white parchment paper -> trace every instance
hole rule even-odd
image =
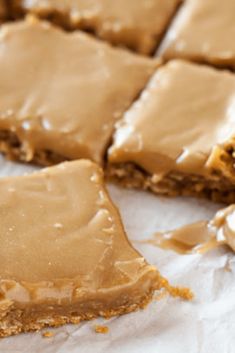
[[[157,197],[148,193],[126,190],[110,185],[109,189],[113,200],[120,209],[126,230],[133,244],[147,259],[151,263],[157,266],[163,275],[167,277],[172,283],[190,287],[195,292],[195,298],[192,303],[166,297],[159,301],[155,301],[145,310],[106,321],[101,319],[74,326],[66,326],[53,330],[54,336],[50,338],[43,338],[41,333],[26,334],[0,340],[0,353],[73,353],[77,352],[92,353],[133,353],[184,353],[235,353],[235,255],[226,248],[218,249],[204,255],[179,255],[171,251],[165,251],[148,244],[140,244],[139,240],[148,239],[156,231],[170,230],[182,225],[204,219],[209,219],[221,206],[206,201],[182,198],[170,199]],[[0,158],[0,176],[24,174],[35,169],[14,163],[6,162]],[[109,334],[98,334],[93,331],[96,324],[109,326]]]

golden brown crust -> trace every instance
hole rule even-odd
[[[228,204],[235,202],[235,181],[230,179],[222,175],[216,178],[207,178],[197,175],[187,175],[177,172],[171,172],[161,179],[158,178],[149,174],[145,171],[132,163],[127,163],[125,164],[110,164],[106,169],[106,177],[110,180],[128,188],[134,188],[148,190],[159,195],[170,196],[176,196],[180,195],[185,196],[195,196],[209,199],[215,202],[222,202]],[[232,159],[232,155],[226,154],[226,157]]]
[[[175,172],[169,174],[161,180],[158,180],[139,167],[132,163],[120,164],[109,164],[106,168],[106,177],[110,180],[128,188],[133,188],[147,190],[151,191],[157,194],[168,196],[175,196],[180,195],[201,197],[210,199],[216,202],[223,202],[227,204],[235,202],[235,182],[232,177],[234,173],[234,164],[235,160],[234,153],[234,148],[230,142],[223,150],[216,149],[212,155],[213,159],[212,164],[219,158],[220,164],[220,169],[224,171],[218,180],[211,179],[207,179],[201,176],[193,175],[185,175]],[[27,154],[14,133],[7,131],[0,131],[0,151],[5,154],[8,159],[24,162],[28,162]],[[51,151],[42,150],[37,152],[36,150],[31,162],[44,166],[50,166],[66,160],[66,157],[61,156]],[[218,170],[213,173],[219,175]]]
[[[66,313],[51,314],[47,316],[44,314],[33,313],[29,314],[23,310],[13,310],[8,313],[5,317],[1,318],[0,337],[4,337],[21,333],[25,332],[38,331],[46,327],[57,327],[66,324],[78,324],[82,321],[87,320],[91,320],[97,317],[103,317],[108,319],[113,316],[121,315],[136,311],[140,309],[144,309],[149,303],[152,299],[154,290],[154,288],[151,288],[148,293],[141,297],[138,302],[134,303],[128,303],[119,307],[115,309],[110,309],[106,311],[89,312],[82,314],[78,315],[74,312],[69,311]]]
[[[183,300],[191,301],[195,296],[189,288],[171,286],[167,280],[158,273],[158,280],[152,282],[152,284],[144,294],[137,295],[135,301],[131,298],[125,295],[121,300],[119,296],[120,304],[111,308],[112,305],[105,310],[98,309],[78,313],[74,306],[69,307],[63,306],[57,307],[53,313],[46,310],[39,312],[36,310],[13,309],[8,311],[7,307],[4,315],[4,311],[0,312],[0,338],[25,332],[38,331],[46,327],[57,327],[66,324],[78,324],[82,321],[86,321],[101,317],[108,319],[114,316],[121,315],[143,309],[151,302],[155,291],[160,291],[160,293],[167,293],[173,297],[181,298]],[[94,302],[94,308],[96,305]]]
[[[56,153],[52,151],[46,150],[42,150],[34,151],[33,156],[28,154],[29,152],[26,147],[22,145],[16,134],[10,131],[2,130],[0,133],[0,152],[4,154],[9,160],[25,162],[26,163],[30,162],[31,163],[43,166],[49,166],[57,164],[64,161],[69,160],[69,159]]]

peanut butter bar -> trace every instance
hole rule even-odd
[[[7,154],[10,158],[47,165],[68,159],[88,158],[102,164],[106,148],[111,138],[115,122],[130,105],[142,89],[157,66],[157,61],[139,56],[110,46],[95,39],[84,33],[77,31],[72,33],[68,33],[45,22],[29,17],[25,21],[2,25],[0,32],[0,150]]]
[[[179,15],[170,29],[162,48],[163,55],[168,59],[173,58],[183,58],[213,64],[217,66],[235,68],[235,23],[234,19],[235,9],[235,0],[187,0],[178,14]]]
[[[0,337],[40,329],[46,326],[56,326],[67,323],[77,323],[81,320],[88,320],[98,316],[108,317],[126,313],[142,308],[150,301],[154,290],[160,288],[162,279],[154,267],[147,264],[145,260],[130,244],[125,234],[119,213],[112,203],[104,186],[102,170],[95,164],[87,159],[74,162],[67,162],[27,176],[0,179],[0,220],[1,226],[0,243]]]
[[[222,201],[230,203],[235,201],[235,93],[235,75],[226,71],[221,71],[211,68],[178,60],[173,60],[158,69],[140,98],[125,114],[123,119],[117,126],[113,144],[109,151],[109,176],[129,187],[138,187],[149,189],[158,194],[173,195],[192,195],[205,196],[217,201]]]
[[[116,1],[104,0],[42,0],[25,1],[23,0],[12,0],[13,6],[13,10],[16,16],[22,12],[35,14],[43,18],[46,18],[66,28],[73,29],[79,28],[93,32],[99,37],[108,41],[116,45],[123,45],[144,54],[150,54],[155,50],[165,30],[181,0],[120,0]]]

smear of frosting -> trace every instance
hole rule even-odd
[[[188,225],[169,232],[155,233],[152,238],[145,241],[144,242],[161,248],[174,251],[181,254],[205,253],[223,245],[228,245],[235,252],[235,204],[228,207],[217,212],[214,218],[210,222],[203,221]]]

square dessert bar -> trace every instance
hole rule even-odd
[[[0,240],[0,337],[40,329],[46,326],[56,326],[67,323],[77,323],[81,320],[88,320],[98,316],[108,317],[126,313],[144,307],[150,300],[155,289],[159,289],[163,280],[154,267],[147,264],[145,260],[130,244],[125,234],[119,213],[111,201],[103,183],[103,173],[97,165],[87,159],[74,162],[67,162],[27,176],[0,179],[0,221],[1,225]]]
[[[179,60],[173,60],[158,69],[139,99],[125,114],[123,119],[117,126],[113,144],[109,151],[109,162],[108,175],[127,186],[148,189],[159,194],[172,195],[196,195],[205,196],[218,201],[235,202],[235,75],[226,71],[220,71],[209,67],[186,62]]]
[[[199,62],[211,63],[217,66],[228,67],[235,69],[235,23],[234,19],[235,11],[235,0],[188,0],[181,8],[177,17],[170,29],[162,47],[161,51],[166,59],[176,58],[183,58],[193,60]]]
[[[33,161],[43,165],[47,165],[68,159],[88,158],[102,164],[106,148],[111,138],[114,124],[123,114],[144,87],[147,81],[158,65],[156,60],[137,56],[121,49],[114,48],[79,31],[68,33],[45,22],[30,17],[23,21],[3,25],[0,30],[0,150],[11,158],[29,162]]]
[[[66,28],[73,29],[80,28],[94,33],[99,37],[108,41],[116,45],[126,46],[134,50],[144,54],[149,54],[153,53],[159,43],[161,38],[178,6],[182,0],[120,0],[116,1],[108,0],[48,0],[35,0],[31,1],[17,0],[11,0],[13,7],[13,11],[16,16],[22,13],[32,13],[44,18],[48,19]]]

